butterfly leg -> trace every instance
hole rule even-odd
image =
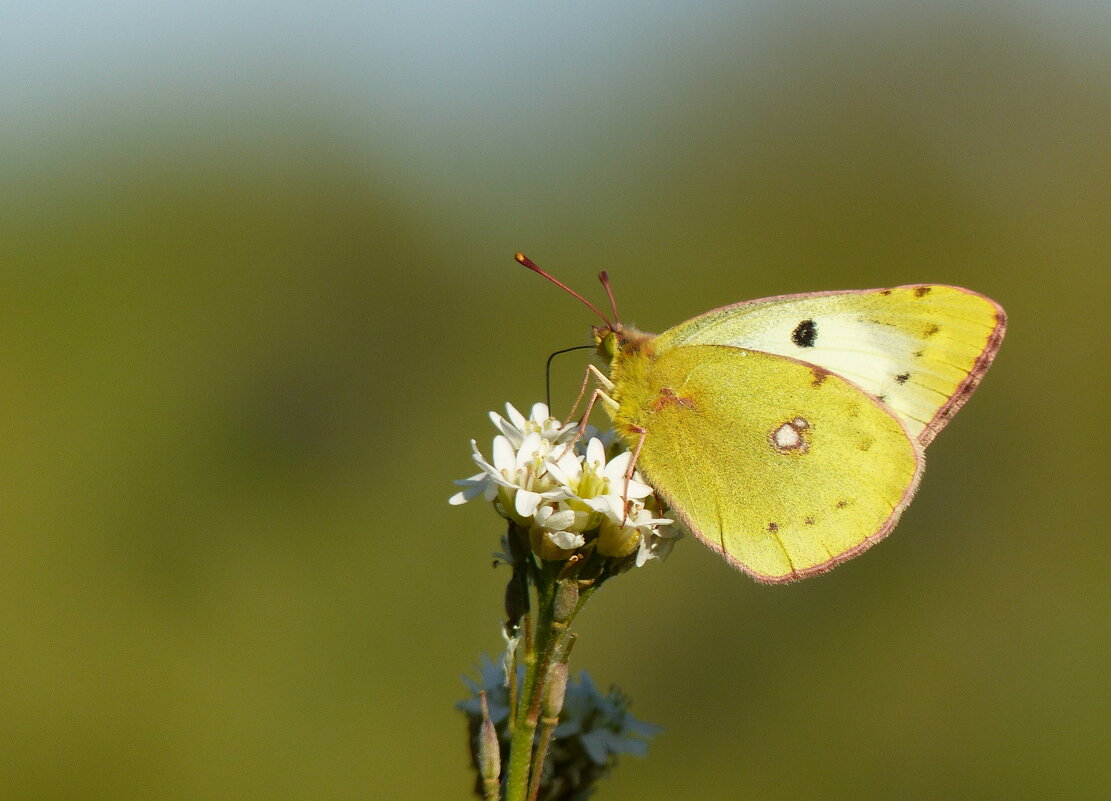
[[[638,440],[628,467],[625,472],[624,479],[623,503],[624,513],[622,522],[623,524],[627,521],[628,509],[628,491],[629,485],[636,468],[636,464],[638,460],[642,447],[647,435],[647,430],[643,427],[635,425],[631,427],[631,431],[638,434]]]
[[[579,394],[567,419],[567,423],[574,419],[574,415],[584,396],[589,382],[592,377],[603,386],[594,389],[587,404],[585,412],[581,418],[578,431],[573,439],[567,445],[563,453],[569,451],[584,435],[591,414],[596,401],[600,399],[614,409],[617,409],[617,402],[606,392],[613,389],[613,382],[593,365],[588,365],[586,370]]]
[[[613,385],[612,381],[594,365],[588,365],[584,373],[584,377],[580,387],[580,390],[565,422],[569,422],[574,419],[575,413],[584,397],[589,383],[592,377],[596,380],[608,391],[612,391]],[[589,417],[590,410],[588,406],[586,417]]]

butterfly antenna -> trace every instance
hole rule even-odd
[[[522,253],[515,253],[515,260],[522,265],[552,282],[571,295],[576,298],[590,309],[597,315],[610,327],[610,322],[596,306],[579,294],[540,268],[530,259]]]
[[[603,270],[599,274],[599,279],[605,290],[610,302],[611,307],[613,311],[615,323],[620,324],[620,317],[617,308],[613,292],[611,288],[607,272]]]

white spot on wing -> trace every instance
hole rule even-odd
[[[809,423],[803,418],[798,417],[783,423],[771,433],[770,440],[774,448],[780,452],[797,451],[803,453],[807,452],[807,444],[802,434],[803,431],[809,428]]]
[[[796,447],[801,443],[801,437],[797,429],[789,423],[785,423],[775,432],[773,436],[777,447],[784,449]]]

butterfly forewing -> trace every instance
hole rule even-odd
[[[836,374],[858,385],[899,417],[910,435],[927,444],[969,396],[993,358],[1005,330],[1004,310],[985,296],[957,287],[941,285],[913,285],[890,289],[801,294],[757,300],[713,310],[666,331],[652,342],[656,355],[681,346],[708,344],[746,348],[798,359]]]

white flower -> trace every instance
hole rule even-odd
[[[466,488],[448,500],[457,505],[483,493],[488,500],[498,499],[506,513],[511,509],[520,518],[531,518],[542,501],[561,500],[568,492],[546,470],[546,459],[554,445],[535,431],[526,435],[516,450],[505,435],[495,436],[493,443],[493,464],[486,461],[472,439],[473,458],[483,472],[461,482]]]
[[[531,409],[529,417],[525,418],[512,404],[506,403],[508,420],[492,410],[488,415],[495,426],[514,448],[519,448],[529,433],[537,433],[545,440],[553,444],[570,441],[579,423],[573,422],[565,424],[550,415],[547,405],[543,403],[535,403]]]
[[[645,525],[645,521],[638,518],[637,525],[645,527],[641,529],[641,537],[635,563],[637,567],[641,567],[648,561],[652,559],[665,559],[669,555],[675,544],[683,535],[679,529],[670,524],[674,521],[663,519],[656,519]]]
[[[599,438],[591,438],[585,449],[585,455],[579,456],[569,452],[556,452],[556,460],[548,460],[547,469],[560,483],[566,486],[576,500],[580,500],[593,511],[603,514],[610,514],[616,509],[623,509],[625,499],[641,499],[651,494],[652,490],[635,470],[627,485],[625,477],[632,456],[627,450],[607,462],[605,446]]]
[[[614,449],[615,432],[590,437],[584,444],[574,423],[564,424],[549,416],[546,404],[534,404],[528,419],[507,403],[508,419],[492,412],[489,417],[500,433],[493,438],[491,461],[486,460],[472,439],[473,459],[482,471],[455,483],[464,488],[449,499],[451,504],[460,504],[482,495],[493,502],[500,514],[529,529],[533,550],[546,559],[564,559],[591,540],[602,556],[624,558],[636,551],[636,565],[667,555],[679,534],[668,518],[657,516],[657,503],[653,491],[637,470],[630,470],[632,455],[624,449],[609,459],[606,455]]]
[[[558,479],[548,474],[546,460],[556,447],[568,451],[577,426],[573,423],[565,425],[550,416],[546,405],[538,402],[532,408],[529,418],[525,418],[509,403],[506,407],[509,420],[491,411],[490,418],[501,433],[493,439],[492,462],[487,462],[479,450],[476,442],[472,440],[473,459],[482,472],[454,483],[464,488],[449,499],[449,504],[458,505],[482,495],[488,500],[498,500],[502,512],[520,521],[532,517],[542,502],[557,500],[567,495],[567,490],[560,486]]]
[[[665,556],[659,543],[669,541],[676,536],[669,527],[673,520],[657,516],[641,500],[630,499],[623,509],[619,503],[609,512],[599,531],[598,544],[599,552],[605,555],[617,557],[627,556],[638,547],[637,566],[642,566],[648,559]]]
[[[584,528],[576,528],[576,518],[580,516],[573,510],[561,503],[558,507],[554,505],[543,506],[536,510],[534,517],[537,526],[542,529],[545,537],[557,548],[565,550],[572,550],[585,545],[585,538],[580,532]]]

